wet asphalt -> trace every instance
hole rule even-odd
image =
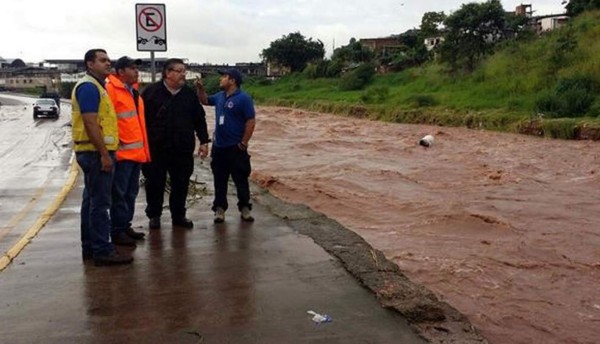
[[[204,162],[196,161],[196,197],[189,207],[188,216],[196,224],[192,230],[171,227],[168,209],[163,214],[162,229],[150,230],[143,212],[144,199],[143,190],[138,198],[134,227],[148,235],[134,249],[118,247],[119,251],[132,255],[135,260],[130,266],[95,267],[92,262],[82,260],[79,237],[79,209],[82,190],[82,173],[60,208],[38,235],[0,275],[0,343],[385,343],[425,343],[397,312],[383,308],[372,292],[363,287],[344,268],[339,260],[331,256],[309,237],[301,234],[289,225],[284,216],[276,216],[263,205],[254,203],[255,223],[243,223],[235,209],[228,210],[225,224],[214,225],[210,211],[212,180]],[[312,322],[309,310],[332,316],[333,322],[319,324]],[[230,204],[236,204],[235,195],[230,195]]]

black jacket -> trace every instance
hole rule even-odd
[[[149,144],[151,152],[161,149],[174,153],[193,153],[195,149],[194,131],[202,144],[210,142],[209,138],[204,110],[192,88],[185,86],[175,95],[171,94],[162,81],[146,86],[142,93],[143,100],[144,98],[146,126]]]

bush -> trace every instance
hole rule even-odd
[[[598,86],[594,80],[587,76],[576,76],[571,78],[563,78],[559,80],[553,90],[544,92],[537,97],[535,104],[535,110],[544,113],[550,117],[577,117],[586,115],[591,110],[596,98]]]
[[[328,64],[326,74],[327,77],[339,77],[341,74],[343,67],[343,63],[341,60],[337,59],[332,59]]]
[[[273,84],[273,80],[269,79],[265,77],[260,77],[262,78],[258,78],[255,83],[258,85],[263,86],[269,86]]]
[[[309,64],[303,71],[302,73],[308,78],[311,79],[315,79],[319,77],[318,72],[317,65],[313,64]]]
[[[344,91],[359,90],[365,87],[373,78],[375,74],[375,66],[370,63],[362,64],[355,69],[347,73],[341,78],[340,83],[340,89]]]
[[[216,75],[209,75],[205,77],[203,77],[202,81],[204,85],[207,94],[212,94],[216,93],[220,91],[220,85],[219,87],[220,80],[220,76],[215,74]]]
[[[59,93],[62,98],[70,99],[71,98],[72,90],[76,83],[74,82],[61,82],[60,85],[59,89]]]
[[[418,95],[413,95],[411,96],[407,99],[410,104],[414,107],[420,108],[421,107],[425,107],[437,105],[438,103],[435,98],[431,95],[423,94],[416,94]]]
[[[378,87],[373,87],[366,90],[361,96],[361,100],[365,103],[369,104],[376,103],[384,103],[388,97],[390,92],[389,87],[385,86],[376,86]]]

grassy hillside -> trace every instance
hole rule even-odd
[[[568,27],[525,42],[509,42],[500,47],[497,53],[486,60],[473,73],[466,75],[448,75],[440,64],[434,63],[400,72],[377,76],[365,89],[358,91],[340,91],[338,79],[310,79],[300,75],[287,76],[273,83],[256,80],[245,86],[259,104],[294,106],[308,109],[398,122],[464,126],[497,130],[526,132],[561,138],[600,138],[600,122],[597,118],[600,113],[600,97],[593,99],[599,91],[597,87],[583,100],[579,89],[573,89],[567,103],[573,107],[585,101],[592,102],[581,115],[567,111],[540,111],[540,104],[551,110],[557,107],[555,100],[568,93],[564,85],[581,84],[580,79],[600,86],[600,11],[585,14],[572,21]]]

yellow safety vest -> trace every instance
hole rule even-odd
[[[89,139],[82,118],[80,106],[76,98],[76,91],[78,86],[86,82],[90,82],[96,86],[100,94],[100,100],[98,112],[98,122],[102,131],[106,148],[110,151],[116,151],[119,143],[117,117],[111,100],[103,86],[93,77],[87,74],[74,86],[71,98],[72,104],[72,136],[74,144],[74,149],[76,152],[87,151],[96,151],[96,149]]]

